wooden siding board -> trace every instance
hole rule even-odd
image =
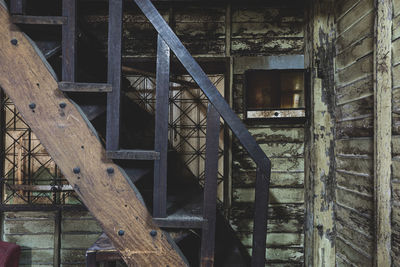
[[[338,85],[336,90],[336,94],[337,104],[339,105],[352,101],[365,97],[369,96],[373,94],[373,81],[372,74],[365,77],[363,77],[355,81],[345,85],[341,86]]]
[[[345,104],[338,106],[337,105],[336,118],[338,120],[343,120],[349,118],[359,117],[368,115],[372,116],[373,114],[373,106],[374,100],[373,96],[369,96],[358,100],[356,101],[349,102]]]
[[[355,192],[350,191],[342,189],[343,188],[337,188],[336,191],[336,199],[337,203],[350,207],[351,207],[357,210],[361,213],[372,217],[374,213],[374,206],[373,197],[368,197],[361,195],[360,195]]]
[[[337,21],[337,30],[339,33],[344,31],[350,27],[355,23],[361,18],[373,10],[374,6],[374,5],[373,1],[367,0],[361,0],[343,16]]]
[[[373,255],[374,251],[374,241],[372,236],[368,236],[355,230],[354,227],[350,227],[347,225],[339,221],[336,225],[337,227],[337,233],[342,237],[346,237],[346,240],[348,240],[359,248],[365,251],[368,255]]]
[[[363,57],[373,52],[373,37],[369,35],[342,51],[341,53],[337,55],[336,60],[336,65],[338,69],[342,69]]]
[[[356,175],[354,174],[341,172],[337,171],[336,175],[337,185],[345,188],[359,192],[363,194],[369,195],[373,196],[373,177],[369,175]]]
[[[340,1],[336,1],[335,6],[336,10],[336,14],[339,19],[345,15],[361,1],[359,0],[338,0]]]
[[[400,15],[398,15],[394,17],[393,20],[392,39],[393,40],[397,40],[400,36]]]
[[[353,226],[361,232],[368,236],[372,236],[374,235],[373,220],[369,217],[353,209],[349,209],[340,205],[336,205],[336,220]]]
[[[372,259],[362,252],[362,250],[358,248],[354,245],[349,242],[346,241],[341,238],[336,238],[336,242],[337,252],[345,256],[347,261],[348,261],[357,266],[372,266]]]
[[[400,1],[398,0],[393,0],[393,13],[395,16],[400,14]]]
[[[371,138],[353,138],[351,139],[340,139],[335,141],[335,146],[337,155],[338,154],[359,155],[372,155],[373,153],[373,139]]]
[[[349,46],[354,43],[357,42],[365,37],[365,36],[372,35],[373,31],[374,19],[374,14],[375,13],[371,12],[366,16],[365,16],[351,27],[344,32],[343,33],[339,33],[338,32],[339,36],[337,39],[336,44],[337,53],[339,53],[344,50]]]
[[[341,85],[350,83],[358,80],[363,77],[367,76],[373,72],[373,58],[372,54],[370,54],[354,62],[354,63],[343,69],[338,70],[337,77],[337,81],[339,86]]]

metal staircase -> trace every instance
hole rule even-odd
[[[41,17],[24,15],[24,0],[11,0],[11,21],[17,24],[62,25],[62,81],[58,83],[58,89],[65,92],[102,92],[107,94],[106,157],[111,160],[154,161],[153,208],[152,220],[158,227],[175,228],[201,228],[201,247],[200,266],[214,266],[215,235],[217,211],[217,183],[220,118],[227,125],[255,162],[257,166],[254,226],[253,235],[252,266],[265,266],[266,233],[269,183],[271,164],[268,158],[248,131],[243,123],[229,106],[210,80],[162,17],[150,0],[138,0],[134,1],[158,32],[156,82],[155,137],[154,150],[128,150],[120,148],[121,78],[123,0],[117,0],[109,1],[108,81],[108,83],[76,83],[76,0],[62,0],[62,16],[56,17]],[[176,214],[167,214],[167,195],[168,122],[170,78],[170,66],[171,50],[200,88],[208,98],[205,173],[205,180],[203,198],[203,213],[199,216],[180,216]],[[119,236],[124,236],[124,230],[112,231],[105,227],[105,232],[114,243]],[[119,244],[115,247],[124,257],[128,264],[133,264],[126,251]],[[103,217],[95,215],[102,211],[94,208],[82,198],[85,203],[96,218]],[[107,175],[112,176],[116,170],[112,167],[107,167]],[[81,171],[78,167],[74,167],[73,172],[77,176]],[[157,230],[149,234],[154,238],[157,234]],[[119,220],[117,213],[113,220]],[[150,257],[146,262],[152,262]]]

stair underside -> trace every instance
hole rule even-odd
[[[25,120],[35,133],[81,199],[99,222],[107,235],[111,240],[129,266],[186,266],[183,258],[173,245],[167,240],[167,236],[156,226],[146,208],[135,193],[133,186],[117,166],[107,159],[105,151],[93,130],[89,126],[87,120],[70,100],[66,98],[58,88],[58,84],[44,60],[37,50],[17,27],[11,23],[10,17],[3,2],[0,2],[0,47],[0,85],[11,99]],[[149,234],[151,230],[156,230],[158,234],[155,238]],[[111,167],[115,169],[114,173],[108,174],[106,170]],[[75,167],[80,167],[80,174],[72,172]],[[18,41],[17,46],[11,43],[12,38]],[[31,103],[37,104],[33,110],[29,107]],[[62,102],[67,104],[65,108],[58,106]],[[118,230],[124,230],[124,235],[118,235]]]

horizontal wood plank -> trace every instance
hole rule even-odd
[[[93,83],[84,83],[64,82],[60,82],[58,83],[60,91],[69,92],[112,92],[112,86],[111,84]]]
[[[55,16],[36,16],[18,15],[14,15],[11,17],[11,21],[16,24],[23,24],[44,25],[63,25],[67,23],[68,19],[67,17]]]

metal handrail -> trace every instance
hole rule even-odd
[[[134,1],[154,27],[159,35],[174,53],[178,59],[199,86],[215,109],[220,115],[257,165],[256,187],[255,198],[255,213],[253,235],[253,249],[252,266],[264,266],[265,262],[266,236],[266,231],[268,208],[268,197],[271,167],[271,162],[235,112],[233,111],[203,70],[182,43],[155,7],[150,0],[134,0]]]

